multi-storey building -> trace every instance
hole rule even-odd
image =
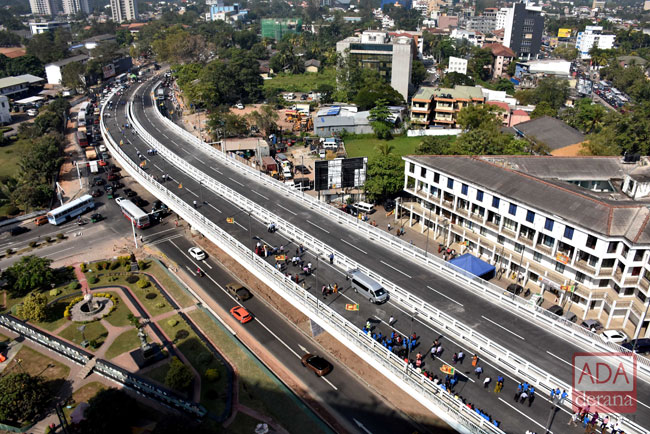
[[[119,23],[127,21],[136,21],[138,18],[138,13],[136,0],[110,0],[111,9],[112,13],[112,21]]]
[[[337,43],[337,53],[348,58],[348,61],[359,65],[365,68],[374,69],[398,92],[403,96],[405,101],[408,101],[409,87],[411,82],[412,62],[416,52],[413,36],[400,33],[392,38],[388,32],[376,30],[366,30],[358,36],[349,37]]]
[[[61,10],[60,4],[60,0],[30,0],[30,7],[33,15],[54,15],[58,14]]]
[[[613,48],[616,36],[612,35],[602,34],[603,28],[602,26],[586,26],[585,31],[583,32],[578,32],[576,40],[576,47],[580,53],[582,59],[589,59],[590,57],[589,51],[594,47],[601,49],[609,49]]]
[[[445,73],[455,72],[466,75],[467,71],[468,60],[466,59],[450,56],[448,66]]]
[[[508,8],[500,8],[496,14],[495,26],[497,30],[500,29],[504,29],[506,25],[508,14],[510,9]]]
[[[81,12],[81,13],[88,14],[90,11],[89,7],[88,0],[62,0],[63,12],[68,15],[74,15]]]
[[[497,15],[499,10],[495,8],[486,8],[482,15],[475,16],[468,18],[466,25],[466,29],[472,31],[477,31],[485,34],[490,33],[497,29]]]
[[[410,114],[411,124],[423,127],[431,125],[453,128],[457,126],[457,118],[458,114],[462,108],[475,104],[481,104],[486,102],[480,87],[464,86],[455,86],[455,88],[444,88],[426,87],[424,86],[419,88],[412,98]]]
[[[36,35],[54,30],[58,28],[63,28],[70,29],[70,23],[63,21],[48,21],[46,22],[29,22],[30,31],[32,35]]]
[[[525,58],[529,59],[536,56],[540,50],[544,25],[544,17],[541,6],[536,6],[526,3],[514,3],[507,13],[505,24],[504,40],[503,45],[510,48],[516,53],[518,58]]]
[[[423,232],[430,227],[432,239],[443,245],[465,244],[471,253],[495,265],[501,274],[522,279],[522,284],[555,294],[557,304],[562,304],[583,318],[598,318],[607,328],[624,327],[640,329],[644,335],[648,335],[648,319],[640,324],[649,303],[650,273],[650,163],[645,157],[641,162],[629,163],[619,157],[459,156],[414,156],[405,156],[405,190],[411,197],[398,204],[398,213],[409,218],[411,225],[419,224]]]

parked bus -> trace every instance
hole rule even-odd
[[[86,131],[82,130],[78,130],[76,134],[79,146],[83,147],[87,147],[89,145]]]
[[[49,224],[58,225],[78,216],[86,211],[94,208],[94,201],[91,195],[83,195],[83,196],[59,207],[54,209],[47,213],[47,217]]]
[[[82,127],[86,126],[86,112],[84,111],[80,111],[78,114],[77,121],[77,125],[78,127]]]
[[[132,221],[136,227],[140,229],[148,227],[150,223],[149,215],[143,211],[136,205],[131,201],[127,199],[123,198],[118,198],[116,201],[119,205],[125,217]]]

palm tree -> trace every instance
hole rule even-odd
[[[387,156],[391,154],[396,149],[393,145],[388,142],[382,142],[384,143],[379,143],[375,148],[375,149],[378,153],[381,156]]]

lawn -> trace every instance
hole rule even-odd
[[[67,406],[63,407],[64,414],[65,414],[69,421],[70,414],[74,411],[74,408],[81,403],[86,402],[93,397],[102,390],[107,389],[107,387],[101,383],[97,382],[91,382],[86,384],[74,392],[73,391],[72,397],[73,403],[69,407]]]
[[[151,260],[147,261],[149,265],[144,272],[151,274],[158,282],[172,297],[182,308],[188,307],[196,303],[193,297],[189,294],[181,287],[176,279],[156,261]]]
[[[70,373],[70,368],[66,365],[59,362],[24,345],[18,352],[3,372],[3,374],[24,372],[34,376],[41,376],[47,381],[47,385],[52,394],[56,393]]]
[[[119,327],[126,326],[131,324],[128,319],[128,315],[132,313],[128,306],[124,302],[118,293],[113,291],[108,291],[106,292],[113,295],[119,299],[116,309],[111,312],[110,315],[105,318],[111,325]]]
[[[225,366],[217,359],[213,355],[179,315],[175,315],[167,319],[158,322],[158,324],[173,341],[179,350],[189,361],[201,376],[201,403],[211,412],[216,415],[221,415],[225,408],[225,404],[227,381],[227,374]],[[216,369],[219,374],[218,378],[211,383],[205,376],[206,369]],[[175,320],[179,322],[174,326],[169,324],[168,320]]]
[[[356,157],[371,157],[378,155],[377,146],[383,143],[387,143],[395,148],[391,151],[397,155],[401,156],[410,154],[414,154],[417,147],[423,139],[423,137],[409,137],[405,135],[397,136],[392,140],[388,141],[378,139],[373,135],[355,135],[353,136],[346,136],[344,140],[347,156],[351,158]]]
[[[137,331],[134,327],[134,329],[126,331],[121,334],[116,338],[108,349],[105,354],[106,359],[110,360],[128,351],[135,349],[139,347],[140,341],[137,335]]]
[[[254,433],[257,425],[260,421],[247,414],[240,412],[238,412],[235,418],[232,423],[227,426],[227,432],[234,434],[243,434]]]
[[[276,89],[280,91],[295,92],[308,92],[316,90],[320,84],[327,84],[336,88],[336,72],[335,68],[326,68],[319,73],[287,74],[283,73],[276,76],[269,80],[264,80],[264,87],[268,89]]]
[[[19,171],[19,167],[18,163],[23,152],[28,148],[30,141],[28,140],[18,140],[14,141],[11,141],[5,146],[0,147],[0,177],[7,177],[16,175]]]
[[[296,396],[274,377],[272,373],[260,364],[254,356],[241,348],[231,335],[227,333],[205,312],[197,310],[188,314],[192,319],[211,339],[224,354],[228,354],[228,359],[234,363],[239,374],[239,402],[266,415],[270,416],[290,432],[327,432],[325,426]],[[249,426],[250,421],[245,418],[238,421],[238,415],[233,428],[239,430],[234,432],[251,432],[242,430]]]
[[[98,321],[85,324],[85,328],[84,335],[86,340],[90,341],[95,340],[97,344],[97,348],[99,348],[106,338],[108,334],[106,328]],[[84,324],[80,323],[72,323],[69,327],[65,328],[59,335],[63,338],[73,342],[79,346],[83,340],[82,333],[78,328]],[[88,347],[86,350],[93,351],[92,347]]]
[[[170,360],[168,359],[165,363],[150,370],[141,375],[155,381],[162,385],[166,384],[165,383],[165,378],[168,371],[169,367]]]

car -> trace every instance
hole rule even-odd
[[[99,146],[99,151],[102,152],[107,152],[108,149],[107,149],[106,145],[103,144]]]
[[[103,194],[101,190],[97,189],[98,190],[93,190],[91,194],[93,198],[99,197]],[[104,186],[107,187],[109,186]]]
[[[203,260],[205,259],[207,255],[206,254],[201,248],[197,247],[192,247],[188,249],[188,253],[196,260],[198,261]]]
[[[302,101],[306,101],[308,98],[307,94],[303,94],[300,96],[300,100]]]
[[[99,166],[106,167],[108,163],[104,160],[103,159],[98,161]]]
[[[226,288],[230,294],[234,296],[238,301],[245,301],[251,298],[252,296],[249,290],[238,283],[233,282],[226,284]]]
[[[98,222],[102,220],[103,220],[103,216],[99,213],[95,213],[90,216],[90,219],[93,224],[94,223]]]
[[[395,209],[396,205],[396,201],[393,199],[388,199],[384,201],[383,206],[386,212],[390,212]]]
[[[106,160],[110,159],[110,155],[106,152],[102,152],[101,154],[101,158],[105,160]]]
[[[29,229],[25,227],[21,226],[17,226],[10,229],[10,234],[11,236],[15,236],[20,235],[29,231]]]
[[[616,330],[604,330],[601,335],[604,341],[613,343],[618,344],[622,344],[626,342],[628,338],[623,332]]]
[[[564,311],[562,307],[558,305],[554,305],[548,309],[548,311],[558,316],[562,316],[564,312]]]
[[[105,183],[105,181],[100,177],[94,177],[93,180],[93,185],[98,186],[104,185]]]
[[[240,306],[234,306],[230,311],[231,315],[236,319],[242,324],[244,324],[251,321],[253,318],[252,314],[245,309],[244,307]]]
[[[48,223],[48,220],[46,215],[39,215],[41,216],[37,216],[34,220],[34,222],[36,226],[40,226]]]
[[[137,193],[136,192],[129,188],[125,188],[123,191],[124,195],[128,197],[133,197],[137,195]]]
[[[120,179],[121,176],[119,174],[115,173],[112,173],[107,176],[108,181],[114,181]]]
[[[244,108],[244,105],[241,103],[237,103],[236,105],[235,103],[235,108],[241,110],[245,109]]]
[[[640,339],[632,340],[623,344],[622,343],[622,347],[627,349],[631,351],[634,349],[634,353],[642,354],[650,352],[650,338],[642,338]]]
[[[109,166],[109,171],[112,173],[117,173],[121,171],[122,169],[118,167],[114,166]]]
[[[316,376],[320,377],[326,375],[332,371],[333,367],[328,361],[323,358],[319,356],[307,353],[301,359],[302,365],[314,372]]]
[[[295,168],[294,168],[296,172],[300,172],[303,174],[309,174],[310,172],[310,171],[306,166],[302,165],[296,165]]]
[[[507,291],[513,293],[514,295],[518,295],[522,293],[523,292],[523,288],[521,285],[514,283],[513,283],[509,285],[508,284]]]
[[[118,205],[123,201],[126,199],[119,197],[118,196],[115,200],[115,201]]]
[[[148,201],[139,197],[138,195],[131,200],[139,207],[144,207],[148,205]]]
[[[601,323],[597,320],[591,319],[587,320],[586,320],[581,323],[581,326],[587,329],[594,331],[598,331],[603,329],[603,327]]]
[[[26,112],[30,117],[34,117],[38,115],[38,110],[34,108],[31,108],[26,111]]]
[[[113,181],[111,184],[111,187],[114,189],[119,189],[124,187],[125,186],[121,183],[117,181]]]

